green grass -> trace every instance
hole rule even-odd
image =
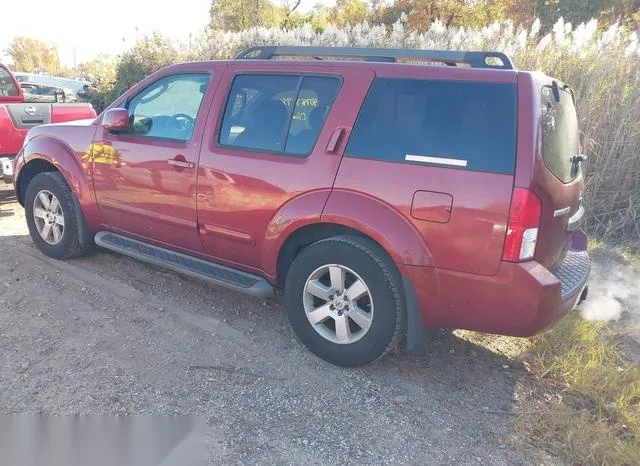
[[[573,464],[612,465],[631,465],[640,463],[640,369],[624,363],[621,358],[616,337],[603,323],[585,321],[575,312],[543,335],[532,339],[532,344],[521,356],[533,379],[530,396],[524,398],[519,409],[524,413],[516,419],[521,437],[536,446]]]

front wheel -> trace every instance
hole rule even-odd
[[[376,244],[365,238],[346,235],[322,240],[307,247],[296,257],[288,272],[285,285],[285,302],[290,322],[299,339],[316,355],[333,364],[344,366],[362,365],[375,360],[387,353],[401,339],[405,316],[399,276],[394,264]]]
[[[41,252],[50,257],[57,259],[66,259],[84,254],[90,248],[80,242],[78,222],[82,221],[73,199],[74,195],[62,175],[58,172],[46,172],[36,175],[28,184],[25,199],[25,214],[31,238]]]

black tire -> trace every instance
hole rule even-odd
[[[91,248],[91,244],[81,244],[79,230],[79,222],[83,221],[81,212],[78,213],[77,204],[74,200],[74,195],[60,172],[43,172],[33,177],[28,186],[25,197],[25,214],[31,238],[41,252],[52,258],[62,260],[86,254]],[[34,216],[34,199],[42,190],[46,190],[53,194],[59,201],[64,217],[64,228],[60,241],[56,244],[49,244],[42,238],[36,227]]]
[[[316,242],[306,248],[296,257],[288,271],[285,284],[285,304],[290,322],[297,336],[310,351],[319,357],[333,364],[343,366],[357,366],[366,364],[383,356],[391,349],[399,344],[403,334],[405,322],[405,309],[400,276],[393,262],[379,246],[366,238],[348,235],[341,235]],[[352,270],[363,280],[369,289],[374,306],[374,311],[369,329],[360,339],[352,343],[344,344],[335,343],[325,338],[316,331],[308,319],[304,309],[303,296],[307,280],[316,269],[329,264],[339,264]]]

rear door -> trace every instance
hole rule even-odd
[[[584,183],[581,165],[576,157],[580,155],[579,129],[574,97],[570,88],[550,78],[544,78],[536,84],[539,104],[539,133],[534,172],[534,189],[542,201],[542,211],[540,229],[535,258],[546,267],[551,269],[560,262],[571,245],[572,232],[580,228],[584,215],[582,200]]]
[[[351,127],[373,77],[373,72],[367,69],[341,69],[337,67],[301,62],[297,65],[238,61],[229,65],[216,94],[205,132],[206,136],[200,156],[198,175],[198,225],[206,253],[222,261],[261,270],[265,241],[278,235],[291,221],[282,207],[298,202],[300,209],[292,212],[297,216],[304,215],[309,222],[318,221],[333,184],[341,160],[340,151],[344,146],[335,139],[341,128]]]

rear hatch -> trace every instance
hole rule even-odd
[[[540,228],[535,256],[536,260],[549,269],[553,269],[563,260],[566,253],[571,247],[572,233],[581,227],[584,215],[582,200],[584,185],[581,163],[581,155],[578,123],[574,94],[570,87],[552,78],[545,77],[538,81],[536,95],[539,102],[539,121],[537,146],[533,177],[534,190],[542,202]]]

